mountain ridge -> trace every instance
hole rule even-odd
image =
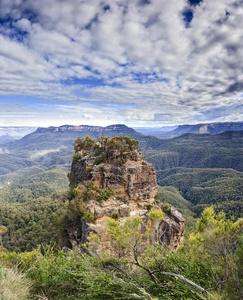
[[[187,133],[195,133],[204,134],[202,133],[216,134],[227,131],[238,131],[243,130],[243,122],[223,122],[221,123],[201,123],[193,125],[180,125],[172,132],[176,132],[180,133],[186,130]]]
[[[139,132],[148,135],[152,135],[158,138],[163,139],[169,139],[180,136],[187,133],[206,134],[210,134],[212,135],[221,133],[227,131],[242,131],[243,129],[243,122],[219,122],[217,123],[206,123],[192,124],[188,124],[178,125],[178,127],[173,130],[165,131],[161,129],[160,131],[158,128],[153,128],[149,129],[149,128],[143,130],[143,129],[139,130],[138,128],[135,129]]]
[[[83,125],[71,125],[65,124],[67,125],[57,126],[51,126],[46,128],[44,127],[38,127],[36,131],[35,132],[43,133],[44,132],[64,132],[68,131],[75,132],[81,132],[85,131],[98,132],[96,133],[103,132],[108,132],[114,130],[121,131],[125,129],[126,130],[128,130],[132,132],[135,132],[135,130],[123,124],[118,124],[110,125],[103,127],[103,126]]]

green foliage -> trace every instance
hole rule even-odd
[[[235,223],[233,218],[229,219],[226,218],[225,213],[221,212],[216,214],[213,208],[209,207],[204,210],[202,217],[197,220],[197,232],[190,235],[189,239],[190,247],[190,251],[195,255],[205,261],[208,261],[212,267],[212,271],[215,275],[216,278],[220,278],[221,281],[228,277],[228,283],[225,289],[228,293],[229,299],[240,299],[239,288],[240,277],[237,276],[236,257],[236,244],[238,237],[241,233],[243,228],[243,219],[238,219]]]
[[[114,194],[113,190],[106,188],[108,189],[102,189],[97,192],[97,196],[96,197],[97,201],[105,201],[109,199],[113,194],[114,196]]]
[[[17,157],[14,155],[4,154],[0,154],[0,175],[4,175],[10,172],[15,172],[26,168],[30,168],[36,166],[38,164],[30,159],[29,159]]]
[[[139,291],[117,272],[112,272],[106,271],[106,266],[111,263],[115,263],[115,261],[101,258],[88,256],[75,252],[70,253],[68,260],[63,250],[56,252],[53,248],[49,247],[44,249],[39,248],[31,253],[16,254],[11,259],[13,264],[18,263],[19,269],[25,271],[27,276],[32,281],[31,292],[31,296],[35,295],[52,300],[98,300],[104,299],[111,300],[115,299],[124,300],[129,300],[141,298],[143,294]],[[2,261],[7,261],[10,254],[6,254]],[[38,298],[38,296],[33,298]]]
[[[143,152],[147,156],[147,160],[153,164],[157,170],[162,170],[180,167],[189,168],[231,168],[239,171],[243,171],[243,162],[242,158],[243,154],[242,143],[242,132],[232,133],[225,132],[217,135],[206,135],[186,134],[176,138],[165,140],[159,140],[161,144],[154,147],[150,146],[151,148]]]
[[[100,256],[92,256],[82,255],[74,251],[68,254],[68,260],[65,253],[50,246],[46,247],[41,246],[29,253],[0,253],[0,265],[8,266],[8,269],[17,264],[20,271],[25,273],[31,283],[30,297],[34,299],[41,297],[53,300],[86,300],[91,299],[95,300],[104,299],[111,300],[154,299],[192,299],[196,300],[223,299],[240,299],[240,295],[237,289],[235,271],[231,274],[227,283],[223,287],[219,286],[217,292],[209,293],[205,295],[184,281],[168,275],[168,272],[179,274],[205,288],[216,286],[216,278],[223,280],[226,274],[225,260],[220,253],[226,253],[228,262],[233,263],[231,267],[238,272],[238,278],[242,280],[241,274],[242,270],[242,234],[238,240],[242,224],[242,220],[235,221],[226,219],[224,213],[216,214],[212,208],[207,208],[199,219],[197,227],[199,231],[190,237],[189,243],[187,243],[176,251],[164,248],[157,244],[150,245],[143,243],[144,235],[139,232],[142,221],[140,217],[132,217],[123,224],[113,219],[107,219],[107,229],[118,258],[104,254]],[[92,234],[88,248],[95,248],[95,244],[99,242],[99,237]],[[1,281],[1,273],[6,267],[0,271],[0,283]],[[237,240],[237,244],[233,243]]]
[[[58,192],[64,191],[68,189],[68,182],[65,170],[59,169],[55,169],[43,172],[33,175],[25,176],[26,174],[24,172],[23,177],[18,178],[14,177],[6,178],[7,182],[4,182],[2,186],[0,185],[1,190],[0,197],[0,201],[13,203],[18,202],[22,203],[36,199],[40,197],[50,197],[53,193]]]
[[[115,212],[114,214],[113,212],[112,218],[114,219],[118,219],[120,216],[121,215],[117,212]]]
[[[237,222],[233,223],[233,218],[229,219],[226,219],[226,216],[224,212],[220,212],[219,214],[216,214],[212,206],[204,210],[202,214],[202,217],[198,219],[196,227],[198,232],[202,233],[208,230],[213,234],[217,235],[221,234],[225,235],[227,233],[231,235],[234,235],[234,233],[243,228],[243,219],[239,219]]]
[[[7,228],[4,226],[0,226],[0,236],[1,236],[7,232]]]
[[[239,237],[237,246],[236,257],[236,267],[237,275],[239,279],[239,287],[243,292],[243,232]]]
[[[41,247],[29,253],[9,253],[2,255],[0,259],[4,263],[18,264],[18,268],[26,273],[27,277],[32,281],[31,291],[31,295],[39,295],[54,300],[95,299],[93,300],[104,299],[112,300],[117,299],[175,299],[179,298],[202,299],[198,293],[189,286],[180,281],[156,272],[156,275],[162,283],[162,287],[156,286],[147,273],[131,264],[129,259],[118,259],[106,255],[99,257],[82,255],[76,252],[71,252],[68,259],[63,251],[55,251],[50,247],[45,248]],[[151,271],[156,271],[164,261],[162,271],[177,271],[182,272],[184,276],[193,280],[202,285],[209,285],[212,279],[209,265],[194,257],[188,251],[170,252],[161,251],[157,246],[150,246],[141,258]]]
[[[4,226],[0,226],[0,238],[1,252],[3,247],[2,242],[2,236],[7,232],[7,228]]]
[[[96,199],[96,195],[97,187],[90,182],[83,182],[82,186],[81,184],[80,184],[71,188],[69,194],[68,193],[69,198],[68,199],[70,200],[68,206],[67,213],[68,219],[72,220],[76,219],[78,216],[82,216],[82,218],[88,222],[93,222],[97,219],[96,218],[92,212],[91,214],[87,208],[86,203],[86,202],[91,199]]]
[[[169,213],[171,207],[170,207],[169,203],[165,202],[166,203],[162,203],[161,206],[162,211],[166,213]]]
[[[93,184],[92,181],[84,181],[83,184],[74,185],[70,187],[70,190],[68,194],[68,198],[70,201],[68,207],[67,214],[69,219],[71,220],[75,219],[79,216],[83,216],[81,217],[88,222],[93,222],[97,219],[95,215],[92,213],[90,213],[87,207],[86,202],[92,199],[100,202],[108,200],[114,193],[113,190],[109,189],[98,189],[98,187]]]
[[[83,156],[87,156],[95,158],[94,164],[97,165],[101,163],[114,161],[121,166],[126,163],[128,157],[131,159],[136,159],[137,155],[135,150],[138,150],[138,142],[127,136],[120,136],[114,137],[110,139],[107,137],[98,137],[96,141],[95,141],[88,136],[84,138],[79,138],[75,140],[74,145],[75,153],[73,157],[73,162],[75,162]]]
[[[191,203],[184,198],[180,193],[177,188],[176,188],[172,186],[158,186],[159,194],[159,199],[161,203],[167,203],[172,206],[174,206],[177,210],[181,212],[188,222],[188,219],[193,218],[195,214],[191,211],[193,210]],[[186,225],[188,224],[187,222]]]
[[[188,215],[188,209],[196,213],[198,217],[206,207],[214,204],[214,209],[218,212],[222,209],[228,216],[233,215],[237,217],[243,217],[242,189],[243,183],[243,177],[242,173],[229,169],[193,169],[177,168],[158,172],[158,181],[160,185],[173,186],[179,189],[183,197],[194,205],[193,206],[189,204],[181,206],[180,201],[178,201],[174,204],[173,198],[166,200],[162,198],[168,198],[168,192],[162,192],[161,199],[162,201],[166,201],[176,207],[183,209],[183,214]],[[187,212],[184,212],[186,208]]]
[[[131,138],[127,136],[116,136],[118,137],[114,137],[109,140],[108,139],[108,144],[110,147],[110,149],[118,150],[122,153],[123,153],[129,150],[131,151],[138,148],[138,146],[139,142],[134,140]]]
[[[72,162],[75,163],[79,160],[81,159],[81,154],[79,152],[75,152],[77,153],[74,153],[72,158]]]
[[[88,136],[82,137],[80,137],[75,140],[73,144],[74,146],[75,151],[77,152],[83,150],[87,150],[91,148],[95,142],[91,137],[87,135]]]
[[[139,228],[142,223],[142,219],[140,217],[134,216],[126,220],[125,224],[121,224],[118,220],[113,220],[115,219],[108,218],[107,223],[107,232],[109,233],[112,244],[119,258],[120,257],[123,257],[130,254],[135,244],[139,243],[140,244],[144,240],[145,236],[139,232]]]
[[[164,217],[163,212],[162,210],[154,209],[150,211],[149,214],[149,219],[152,221],[162,221]]]
[[[149,293],[161,299],[201,299],[202,295],[194,288],[183,281],[167,275],[162,274],[162,272],[169,272],[183,275],[186,278],[205,288],[211,286],[213,282],[211,271],[211,265],[196,257],[191,253],[185,247],[181,247],[178,251],[173,251],[170,249],[166,249],[157,244],[149,246],[143,254],[139,258],[139,262],[143,268],[147,268],[156,275],[156,280],[151,280],[149,274],[143,272],[142,283],[143,285]],[[159,280],[160,286],[156,285]]]
[[[60,228],[63,227],[63,222],[65,222],[65,218],[67,207],[67,202],[63,196],[57,194],[50,198],[40,198],[25,202],[26,203],[12,203],[0,202],[0,215],[2,224],[9,229],[3,237],[3,246],[10,251],[29,251],[41,243],[46,244],[59,240],[61,236]]]

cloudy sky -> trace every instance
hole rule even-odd
[[[111,124],[124,123],[130,126],[155,126],[210,122],[242,121],[243,71],[243,0],[92,0],[0,0],[0,126],[44,126],[69,124],[78,125],[85,124],[105,126]]]

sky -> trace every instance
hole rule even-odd
[[[59,126],[64,124],[77,125],[96,125],[105,126],[118,123],[137,127],[220,122],[233,122],[242,121],[243,73],[243,0],[76,0],[0,0],[0,126]]]

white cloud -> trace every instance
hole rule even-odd
[[[173,120],[180,122],[193,121],[202,118],[213,120],[219,118],[232,119],[236,115],[233,108],[240,104],[243,87],[243,42],[242,38],[243,18],[243,9],[242,2],[237,0],[205,0],[192,9],[194,17],[187,29],[185,25],[182,13],[188,6],[187,0],[153,0],[147,5],[143,5],[137,0],[122,1],[76,0],[62,1],[2,0],[0,4],[0,17],[7,20],[0,25],[0,93],[4,95],[10,94],[29,95],[50,99],[85,101],[106,102],[121,104],[131,104],[130,109],[115,110],[121,120],[136,120],[162,122]],[[78,112],[85,118],[93,118],[101,108],[85,107]],[[81,79],[99,80],[98,86],[86,83]],[[224,116],[217,116],[216,110],[225,109]],[[237,110],[237,119],[239,119],[240,109]]]

